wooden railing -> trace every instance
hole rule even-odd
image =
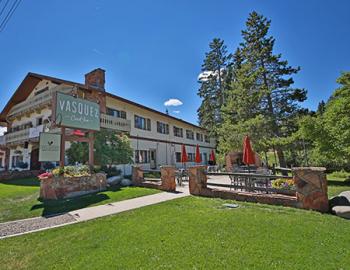
[[[130,132],[131,128],[131,121],[126,119],[116,117],[105,114],[101,114],[100,117],[101,128],[105,128],[122,131],[126,132]]]
[[[8,115],[11,119],[12,118],[25,113],[29,113],[39,108],[42,108],[43,106],[51,104],[52,100],[53,93],[57,91],[63,92],[67,92],[71,91],[71,87],[57,86],[53,88],[35,96],[17,104],[13,106],[11,110]]]
[[[6,144],[18,141],[27,140],[29,139],[29,128],[9,133],[5,135],[5,140]]]

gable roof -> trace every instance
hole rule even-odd
[[[54,83],[59,84],[66,84],[79,87],[81,89],[92,91],[96,91],[101,92],[101,91],[94,89],[96,88],[88,87],[87,85],[71,81],[40,74],[29,72],[21,83],[5,106],[0,115],[0,122],[6,122],[6,116],[14,105],[27,99],[30,94],[37,84],[42,80],[48,80]],[[183,123],[199,129],[206,130],[206,129],[194,124],[159,111],[124,98],[108,92],[102,92],[107,96],[111,97],[118,100],[138,107],[163,116]]]

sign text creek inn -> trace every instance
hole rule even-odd
[[[44,132],[60,133],[60,129],[52,127],[52,105],[54,93],[64,95],[65,99],[58,104],[56,110],[63,110],[66,119],[59,119],[60,112],[56,112],[57,121],[63,121],[74,130],[75,126],[69,124],[77,121],[84,121],[89,129],[97,130],[101,127],[128,134],[134,153],[134,162],[140,164],[147,169],[154,169],[166,164],[181,167],[181,145],[185,144],[190,162],[194,162],[195,150],[197,144],[199,145],[203,164],[208,162],[210,153],[215,147],[215,139],[208,137],[206,130],[198,126],[142,105],[107,92],[104,88],[105,82],[105,71],[98,68],[85,75],[85,84],[78,83],[29,72],[5,106],[0,115],[0,124],[8,128],[6,134],[0,138],[0,151],[3,151],[3,168],[8,169],[16,169],[20,170],[31,169],[39,169],[41,165],[39,161],[39,133]],[[92,102],[90,106],[77,103],[75,97],[81,98]],[[65,148],[69,149],[69,143],[66,143]],[[94,107],[98,102],[98,108]]]

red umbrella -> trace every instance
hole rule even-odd
[[[213,162],[214,165],[216,161],[214,150],[212,150],[209,157],[209,161]]]
[[[188,161],[188,157],[186,151],[185,145],[182,145],[181,161],[183,163],[189,162]]]
[[[249,166],[249,165],[254,164],[255,164],[255,155],[252,149],[249,137],[247,136],[245,136],[243,144],[243,163],[244,163]]]
[[[195,162],[197,163],[201,163],[202,161],[200,151],[198,143],[196,147]]]

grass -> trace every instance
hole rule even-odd
[[[37,200],[39,196],[40,182],[35,178],[30,178],[26,179],[19,179],[0,182],[0,198],[1,202],[0,207],[0,222],[46,215],[50,215],[74,210],[86,207],[104,204],[152,194],[159,192],[158,190],[135,187],[126,187],[122,188],[116,187],[111,188],[106,191],[70,199],[47,202],[41,202]]]
[[[221,204],[229,201],[190,196],[189,197],[154,205],[91,221],[27,235],[1,240],[0,251],[0,264],[2,269],[172,269],[332,269],[347,269],[350,264],[350,225],[349,221],[337,217],[304,210],[239,202],[240,209],[224,209]]]
[[[347,180],[350,175],[350,173],[342,172],[335,172],[327,174],[328,186],[328,195],[330,198],[339,194],[340,192],[350,190],[350,182]]]

